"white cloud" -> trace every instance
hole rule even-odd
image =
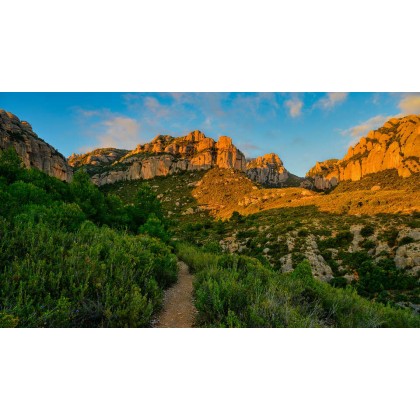
[[[394,116],[377,115],[365,121],[364,121],[357,125],[341,131],[342,134],[346,136],[350,136],[351,138],[349,145],[353,145],[355,143],[363,136],[367,135],[369,131],[374,130],[380,127],[387,121]]]
[[[132,118],[117,116],[102,122],[102,125],[107,129],[104,133],[98,136],[98,141],[101,147],[133,148],[140,142],[140,126],[138,122]]]
[[[331,109],[337,105],[338,104],[343,102],[347,99],[348,95],[348,93],[337,92],[333,92],[331,93],[327,93],[325,97],[321,98],[316,104],[316,106],[326,109]]]
[[[112,147],[124,149],[133,149],[141,142],[140,137],[140,124],[134,119],[123,116],[108,115],[100,121],[92,124],[86,130],[86,135],[93,138],[93,142],[84,146],[79,149],[80,152],[88,152],[94,149]]]
[[[420,94],[405,94],[398,104],[398,106],[400,110],[403,115],[414,114],[420,114]]]
[[[303,103],[299,98],[295,97],[292,98],[284,102],[284,104],[288,109],[289,113],[292,118],[295,118],[301,115],[303,104]]]

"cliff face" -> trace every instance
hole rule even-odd
[[[9,112],[0,109],[0,149],[4,150],[12,146],[22,159],[26,167],[35,167],[45,172],[49,175],[56,177],[64,181],[70,182],[73,175],[73,170],[68,164],[65,158],[51,146],[41,139],[34,133],[30,124],[24,121],[20,121],[18,117]]]
[[[354,147],[350,147],[344,159],[319,162],[307,173],[307,177],[312,178],[317,189],[329,189],[340,181],[347,180],[358,181],[365,175],[389,169],[396,169],[400,177],[407,177],[420,171],[420,115],[410,115],[402,118],[393,118],[384,124],[384,126],[376,130],[370,131],[366,137],[362,137]]]
[[[248,162],[246,169],[247,176],[252,180],[266,186],[280,186],[288,180],[289,174],[278,155],[273,153],[270,153],[252,160]]]
[[[98,185],[103,185],[120,181],[129,180],[148,179],[158,176],[163,176],[182,171],[205,170],[213,167],[230,168],[245,171],[246,167],[245,156],[233,145],[231,137],[221,136],[217,142],[211,138],[206,137],[204,133],[197,130],[185,136],[176,138],[168,135],[160,135],[156,137],[149,143],[138,146],[135,150],[125,153],[117,149],[105,149],[114,154],[110,162],[109,154],[99,153],[95,151],[90,154],[83,155],[82,164],[99,165],[101,159],[107,159],[107,163],[102,166],[103,171],[90,170],[93,182]],[[70,159],[71,165],[79,165],[80,160]],[[114,155],[121,153],[121,157],[114,159]]]

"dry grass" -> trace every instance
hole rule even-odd
[[[270,209],[315,205],[320,211],[339,214],[360,214],[364,215],[387,214],[409,214],[420,210],[420,192],[418,188],[413,188],[413,180],[407,179],[406,184],[402,182],[398,185],[399,189],[383,189],[376,191],[352,188],[354,190],[342,192],[320,193],[301,188],[264,189],[256,187],[244,174],[230,170],[217,169],[209,170],[202,180],[201,184],[194,189],[193,194],[200,206],[209,210],[217,217],[229,218],[235,210],[244,215],[251,214]],[[414,182],[419,182],[417,177]]]

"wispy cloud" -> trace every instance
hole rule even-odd
[[[104,133],[98,136],[98,141],[102,147],[133,148],[140,142],[140,124],[134,119],[126,117],[114,117],[114,118],[107,120],[102,123],[106,130]]]
[[[398,106],[400,110],[403,115],[414,114],[420,114],[420,94],[404,94],[398,105]]]
[[[341,131],[341,135],[352,137],[348,145],[353,145],[363,136],[367,135],[369,131],[376,129],[380,127],[393,116],[377,115],[366,120],[357,125]]]
[[[92,141],[82,147],[79,151],[84,152],[97,148],[112,147],[126,149],[133,149],[141,142],[140,133],[140,123],[134,119],[124,116],[112,114],[107,111],[99,112],[85,113],[80,114],[86,118],[82,124],[87,135],[92,138]]]
[[[303,103],[303,101],[301,100],[296,96],[284,102],[284,104],[288,110],[289,114],[292,118],[295,118],[301,115],[302,111]]]
[[[344,102],[347,98],[348,97],[348,93],[338,92],[331,92],[333,93],[328,93],[315,104],[316,107],[319,107],[325,109],[331,109],[335,107],[337,105]]]

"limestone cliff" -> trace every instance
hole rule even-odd
[[[30,124],[24,121],[20,121],[18,117],[11,113],[0,109],[0,149],[4,150],[13,147],[22,159],[26,167],[35,167],[47,173],[47,174],[68,182],[72,180],[73,170],[68,164],[64,156],[40,138],[34,133]]]
[[[327,189],[335,186],[339,182],[345,180],[357,181],[366,175],[390,169],[396,169],[400,177],[408,177],[415,173],[420,172],[420,115],[410,115],[402,118],[392,118],[380,128],[369,132],[366,137],[362,137],[355,146],[350,147],[345,157],[340,160],[331,160],[317,163],[306,175],[313,179],[315,187],[319,189]]]
[[[251,160],[247,163],[246,172],[247,176],[252,180],[266,186],[280,186],[288,180],[289,174],[278,155],[274,153],[271,153]]]
[[[107,164],[101,166],[101,170],[92,167],[94,161],[98,162],[103,159],[104,153],[92,152],[95,157],[83,154],[82,166],[89,162],[91,166],[87,168],[92,177],[93,182],[98,185],[103,185],[120,181],[128,180],[149,179],[154,177],[167,175],[182,171],[204,170],[215,167],[236,169],[242,171],[246,171],[246,162],[245,157],[233,144],[231,138],[222,135],[217,142],[213,139],[206,137],[204,133],[196,130],[183,137],[174,137],[167,135],[159,135],[150,142],[139,146],[133,151],[125,153],[117,149],[108,149],[106,156]],[[114,154],[121,152],[122,156],[110,162],[109,151]],[[80,162],[80,158],[70,160],[71,164],[76,166],[75,162]]]

